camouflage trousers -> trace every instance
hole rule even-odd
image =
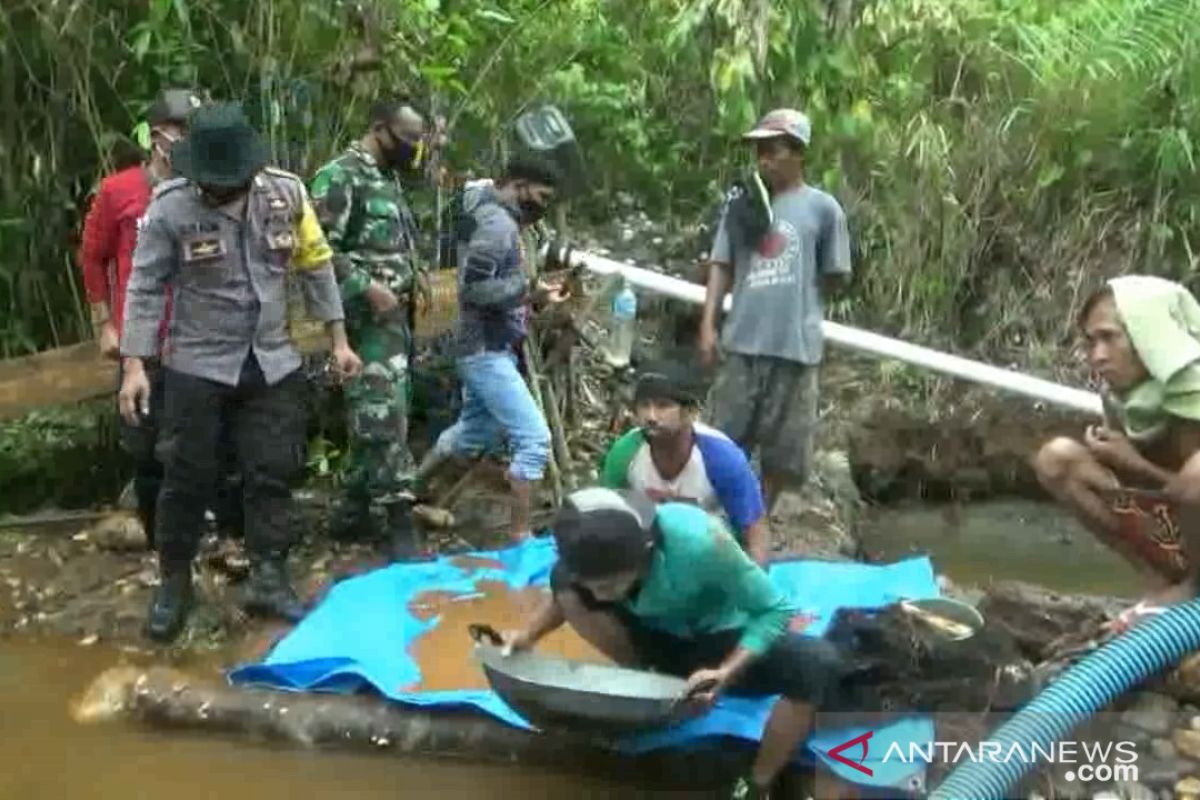
[[[384,530],[387,514],[385,502],[390,496],[411,490],[415,465],[408,443],[408,423],[410,398],[409,331],[402,308],[398,308],[385,320],[353,318],[349,333],[352,345],[363,361],[363,372],[345,387],[349,447],[342,477],[342,494],[335,509],[334,528],[345,532],[367,526],[377,532]]]

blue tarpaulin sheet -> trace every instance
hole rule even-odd
[[[475,593],[478,580],[502,582],[515,589],[546,586],[556,555],[552,538],[538,538],[508,549],[470,554],[502,566],[461,566],[446,558],[424,563],[397,564],[339,582],[307,617],[271,650],[263,662],[239,667],[230,672],[231,683],[297,691],[353,692],[369,687],[395,702],[428,707],[473,707],[516,727],[532,727],[490,690],[412,692],[405,689],[421,682],[420,668],[408,652],[416,639],[440,623],[438,618],[420,621],[407,610],[411,601],[424,592]],[[939,594],[931,563],[924,556],[883,565],[798,560],[772,564],[769,574],[809,620],[806,635],[824,635],[838,608],[878,608],[901,599],[935,597]],[[809,740],[808,748],[842,778],[864,784],[893,787],[905,786],[922,771],[910,764],[881,761],[893,741],[907,753],[909,742],[923,744],[933,740],[933,725],[928,718],[913,716],[874,729],[864,765],[874,772],[871,776],[831,759],[826,751],[866,730],[823,730]],[[725,736],[758,741],[773,699],[722,697],[707,715],[669,729],[630,738],[625,744],[633,752],[701,744],[710,737]],[[861,756],[861,747],[844,754],[856,762]]]

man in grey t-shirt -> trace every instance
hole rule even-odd
[[[700,359],[710,365],[716,360],[718,318],[727,292],[732,291],[732,306],[723,328],[721,347],[724,357],[711,397],[711,422],[749,452],[759,449],[768,510],[772,510],[783,488],[802,486],[807,478],[817,411],[818,369],[823,357],[822,294],[838,289],[851,273],[849,237],[844,212],[836,199],[804,182],[805,153],[812,134],[807,116],[793,109],[777,109],[767,114],[743,138],[756,146],[758,171],[769,193],[769,225],[752,225],[753,192],[726,204],[712,250],[705,305],[699,332]]]

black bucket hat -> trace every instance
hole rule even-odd
[[[198,109],[192,117],[188,136],[174,145],[171,154],[172,166],[177,172],[195,183],[230,188],[243,186],[268,163],[268,147],[259,134],[246,118],[240,105],[235,103],[220,103]]]

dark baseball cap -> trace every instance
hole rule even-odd
[[[573,579],[596,579],[611,576],[639,566],[654,538],[655,505],[648,497],[636,492],[597,487],[575,491],[565,499],[553,526],[560,562]]]
[[[166,123],[186,124],[194,112],[205,104],[202,99],[194,90],[183,88],[174,88],[161,91],[156,98],[148,113],[148,120],[151,125],[158,125]]]

